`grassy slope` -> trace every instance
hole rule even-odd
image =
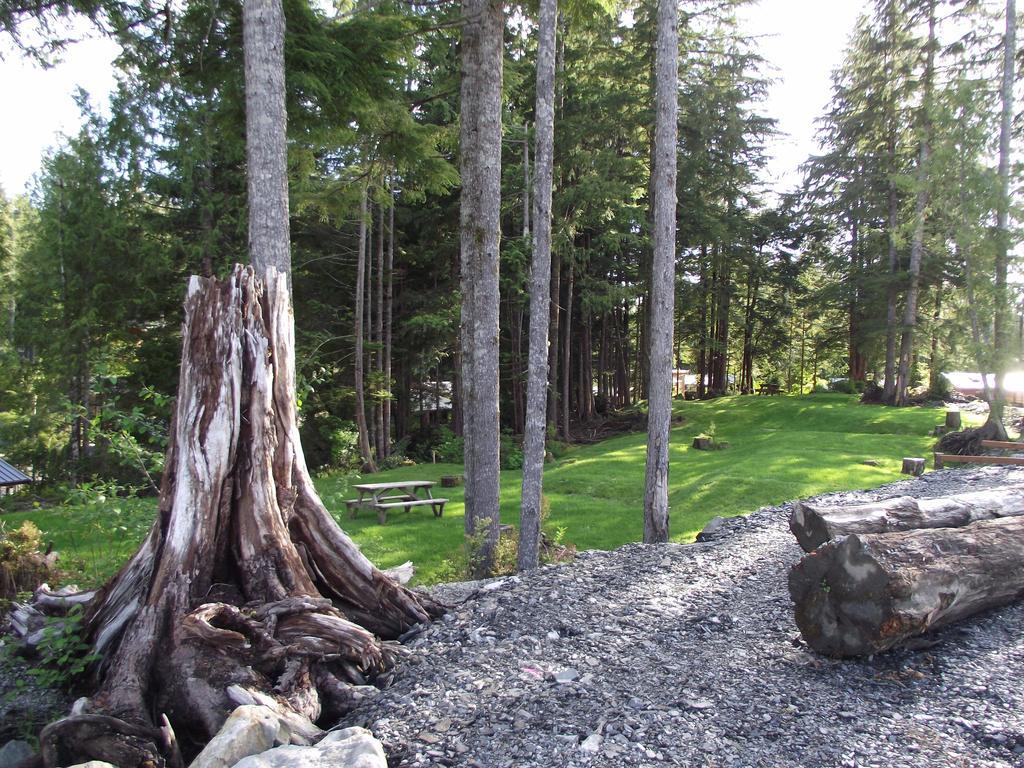
[[[675,541],[690,541],[712,516],[743,514],[762,506],[833,490],[873,487],[898,478],[902,456],[927,456],[934,439],[925,435],[942,418],[939,410],[918,408],[898,410],[858,405],[852,396],[820,394],[801,397],[733,397],[704,402],[677,403],[677,415],[686,420],[673,429],[671,456],[671,529]],[[565,539],[581,549],[609,549],[641,538],[646,435],[632,434],[577,449],[545,471],[545,492],[551,506],[549,528],[565,528]],[[363,550],[376,563],[385,568],[411,559],[418,568],[418,580],[426,583],[456,576],[447,560],[456,560],[461,550],[463,518],[462,488],[435,490],[451,500],[442,518],[434,518],[426,508],[392,514],[387,525],[379,526],[374,515],[364,512],[353,520],[345,518],[343,500],[351,496],[352,477],[332,476],[317,481],[325,502]],[[133,552],[153,517],[153,501],[118,501],[84,507],[68,507],[7,515],[3,519],[9,526],[27,518],[35,521],[60,552],[80,583],[95,583],[111,573]],[[405,467],[372,477],[374,482],[409,478],[439,480],[441,475],[461,473],[462,466],[441,464]],[[501,521],[517,525],[520,472],[502,472]],[[692,438],[715,422],[717,439],[730,442],[728,451],[702,452],[689,448]],[[878,467],[862,463],[874,459]]]

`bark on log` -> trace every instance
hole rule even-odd
[[[1024,570],[1021,565],[1024,548],[1024,516],[976,522],[964,528],[911,531],[881,534],[855,534],[829,542],[804,558],[790,570],[789,587],[795,606],[796,623],[810,648],[835,658],[874,654],[900,645],[912,638],[987,609],[1005,605],[1024,596]]]
[[[192,277],[186,298],[181,377],[157,519],[137,553],[98,594],[86,612],[86,628],[94,650],[103,656],[93,710],[149,730],[155,726],[148,718],[166,714],[187,757],[217,732],[233,706],[227,689],[238,686],[272,695],[283,706],[315,722],[324,708],[320,697],[338,700],[337,687],[365,683],[391,666],[396,651],[379,638],[391,639],[440,613],[440,607],[425,596],[412,593],[374,567],[339,527],[319,499],[305,465],[296,422],[292,317],[286,275],[271,269],[261,284],[250,268],[238,267],[226,281]],[[78,762],[110,753],[101,739],[70,738],[61,749],[62,760],[73,754]],[[87,725],[72,718],[62,721],[61,733],[74,735]],[[171,757],[158,748],[140,747],[130,754]],[[141,762],[125,757],[119,766],[129,768]]]
[[[802,548],[807,552],[813,551],[826,542],[849,534],[878,533],[936,528],[959,528],[981,520],[1024,515],[1024,486],[1012,486],[1004,488],[929,499],[918,499],[902,496],[861,505],[837,506],[798,502],[790,519],[790,527]]]

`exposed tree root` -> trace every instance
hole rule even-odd
[[[365,696],[358,690],[393,666],[398,651],[387,641],[440,614],[442,608],[426,596],[413,593],[374,567],[338,526],[319,499],[304,463],[295,416],[292,320],[286,278],[272,271],[261,286],[250,268],[238,267],[227,281],[192,277],[187,294],[180,384],[157,520],[140,549],[89,605],[86,616],[89,641],[102,656],[91,714],[55,722],[45,731],[44,760],[49,767],[99,758],[123,767],[176,765],[178,746],[165,735],[172,725],[188,758],[215,734],[240,697],[265,698],[309,736],[312,724],[326,715],[335,718]]]
[[[944,434],[936,445],[936,450],[942,453],[961,455],[982,455],[984,451],[981,444],[982,440],[1006,440],[1005,431],[998,422],[990,420],[980,427]]]

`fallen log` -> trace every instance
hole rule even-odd
[[[1024,596],[1024,516],[976,522],[963,528],[922,530],[881,534],[854,534],[826,543],[792,567],[789,577],[789,590],[795,605],[795,620],[806,643],[816,651],[836,658],[874,654],[901,645],[909,639],[987,609],[1002,606]]]
[[[980,520],[1024,515],[1024,485],[929,499],[918,499],[902,496],[859,505],[843,506],[798,502],[790,519],[790,527],[802,548],[808,553],[830,540],[856,533],[881,533],[919,529],[944,528],[959,528]]]

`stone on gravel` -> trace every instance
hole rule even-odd
[[[246,757],[264,752],[277,744],[288,742],[290,735],[282,726],[277,713],[265,706],[243,705],[233,711],[217,734],[191,763],[190,768],[230,768]]]
[[[316,746],[308,747],[289,745],[279,747],[245,758],[236,764],[234,768],[389,768],[382,744],[367,730],[355,726],[328,733]]]
[[[68,768],[117,768],[119,767],[107,762],[96,760],[86,762],[74,765]]]
[[[572,668],[568,668],[559,671],[555,674],[554,678],[557,683],[564,684],[570,683],[575,681],[581,676],[578,670]]]
[[[867,659],[836,661],[815,655],[799,639],[787,586],[788,570],[803,554],[787,528],[792,503],[725,520],[712,541],[696,545],[627,545],[613,552],[580,552],[573,564],[541,567],[484,593],[480,583],[436,590],[465,600],[406,644],[409,662],[400,668],[392,685],[346,717],[345,725],[368,725],[383,743],[392,768],[547,768],[610,768],[707,765],[764,768],[796,768],[807,765],[906,768],[1024,768],[1024,602],[990,612],[935,633],[931,647],[893,651]],[[901,495],[933,497],[1024,482],[1024,468],[936,471],[871,491],[843,492],[822,497],[830,504],[853,504]],[[570,669],[578,672],[571,685],[554,682]]]
[[[30,745],[26,742],[21,740],[10,740],[0,748],[0,768],[15,768],[34,755],[34,751]]]

